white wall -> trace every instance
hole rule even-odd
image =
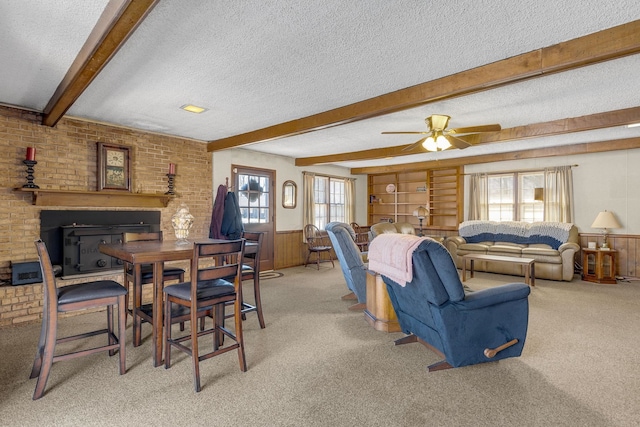
[[[301,168],[295,166],[294,159],[280,156],[259,153],[243,149],[229,149],[212,153],[213,176],[213,197],[215,198],[218,186],[225,184],[225,178],[231,177],[231,164],[276,171],[276,231],[302,230],[304,226],[302,215],[302,202],[303,172],[306,171],[348,178],[355,178],[356,196],[356,221],[360,224],[367,224],[367,175],[351,175],[349,169],[335,166],[313,166]],[[293,209],[283,209],[282,204],[282,185],[287,179],[295,182],[297,186],[297,207]]]
[[[605,210],[613,212],[623,228],[609,231],[613,234],[640,234],[640,149],[634,149],[599,153],[551,157],[535,159],[517,160],[465,166],[465,174],[484,172],[493,172],[538,169],[549,167],[567,165],[579,165],[573,169],[575,215],[574,222],[581,232],[589,233],[602,231],[590,227],[599,212]],[[465,207],[464,218],[468,218],[469,176],[465,175]]]

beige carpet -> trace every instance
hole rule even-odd
[[[252,313],[245,323],[246,349],[249,371],[241,373],[236,354],[232,352],[201,363],[203,390],[196,395],[193,390],[190,360],[174,351],[174,365],[168,370],[152,367],[148,324],[143,326],[145,341],[141,347],[127,346],[127,374],[117,375],[117,358],[102,354],[54,364],[44,397],[38,401],[30,400],[36,383],[28,378],[40,327],[35,324],[0,330],[0,426],[186,425],[248,426],[638,426],[640,418],[640,282],[603,285],[575,281],[570,283],[537,280],[530,298],[529,332],[522,357],[429,374],[425,367],[439,359],[419,343],[395,347],[392,342],[403,335],[375,331],[366,323],[362,314],[346,310],[350,302],[339,299],[347,291],[339,267],[322,266],[320,270],[299,267],[282,270],[285,276],[263,281],[263,299],[267,328],[261,331]],[[479,273],[467,283],[477,289],[520,279],[514,277]],[[63,320],[63,333],[103,320],[104,314],[96,313]],[[129,320],[127,342],[131,341],[131,325]]]

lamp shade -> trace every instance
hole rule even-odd
[[[429,214],[429,210],[426,208],[422,206],[420,206],[413,211],[413,216],[417,217],[419,219],[424,219]]]
[[[599,213],[590,228],[601,228],[605,229],[620,228],[621,226],[615,217],[613,213],[605,210],[605,211]]]

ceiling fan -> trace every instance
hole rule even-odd
[[[409,151],[414,149],[421,145],[428,151],[441,151],[453,147],[460,149],[466,148],[477,142],[479,138],[478,134],[485,132],[494,132],[502,130],[500,124],[485,125],[452,129],[446,129],[451,116],[443,115],[431,115],[424,120],[428,127],[428,131],[419,132],[413,131],[383,132],[381,134],[418,134],[429,135],[404,148],[402,151]]]

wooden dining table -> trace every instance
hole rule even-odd
[[[100,244],[100,252],[133,265],[153,264],[153,278],[152,335],[154,344],[153,349],[153,362],[155,368],[163,363],[163,272],[165,262],[191,260],[193,256],[193,241],[185,244],[179,244],[175,241],[141,241],[137,242]],[[257,249],[257,243],[247,242],[245,246],[245,254],[255,253]],[[220,242],[220,240],[206,238],[193,240],[199,243],[211,243]]]

